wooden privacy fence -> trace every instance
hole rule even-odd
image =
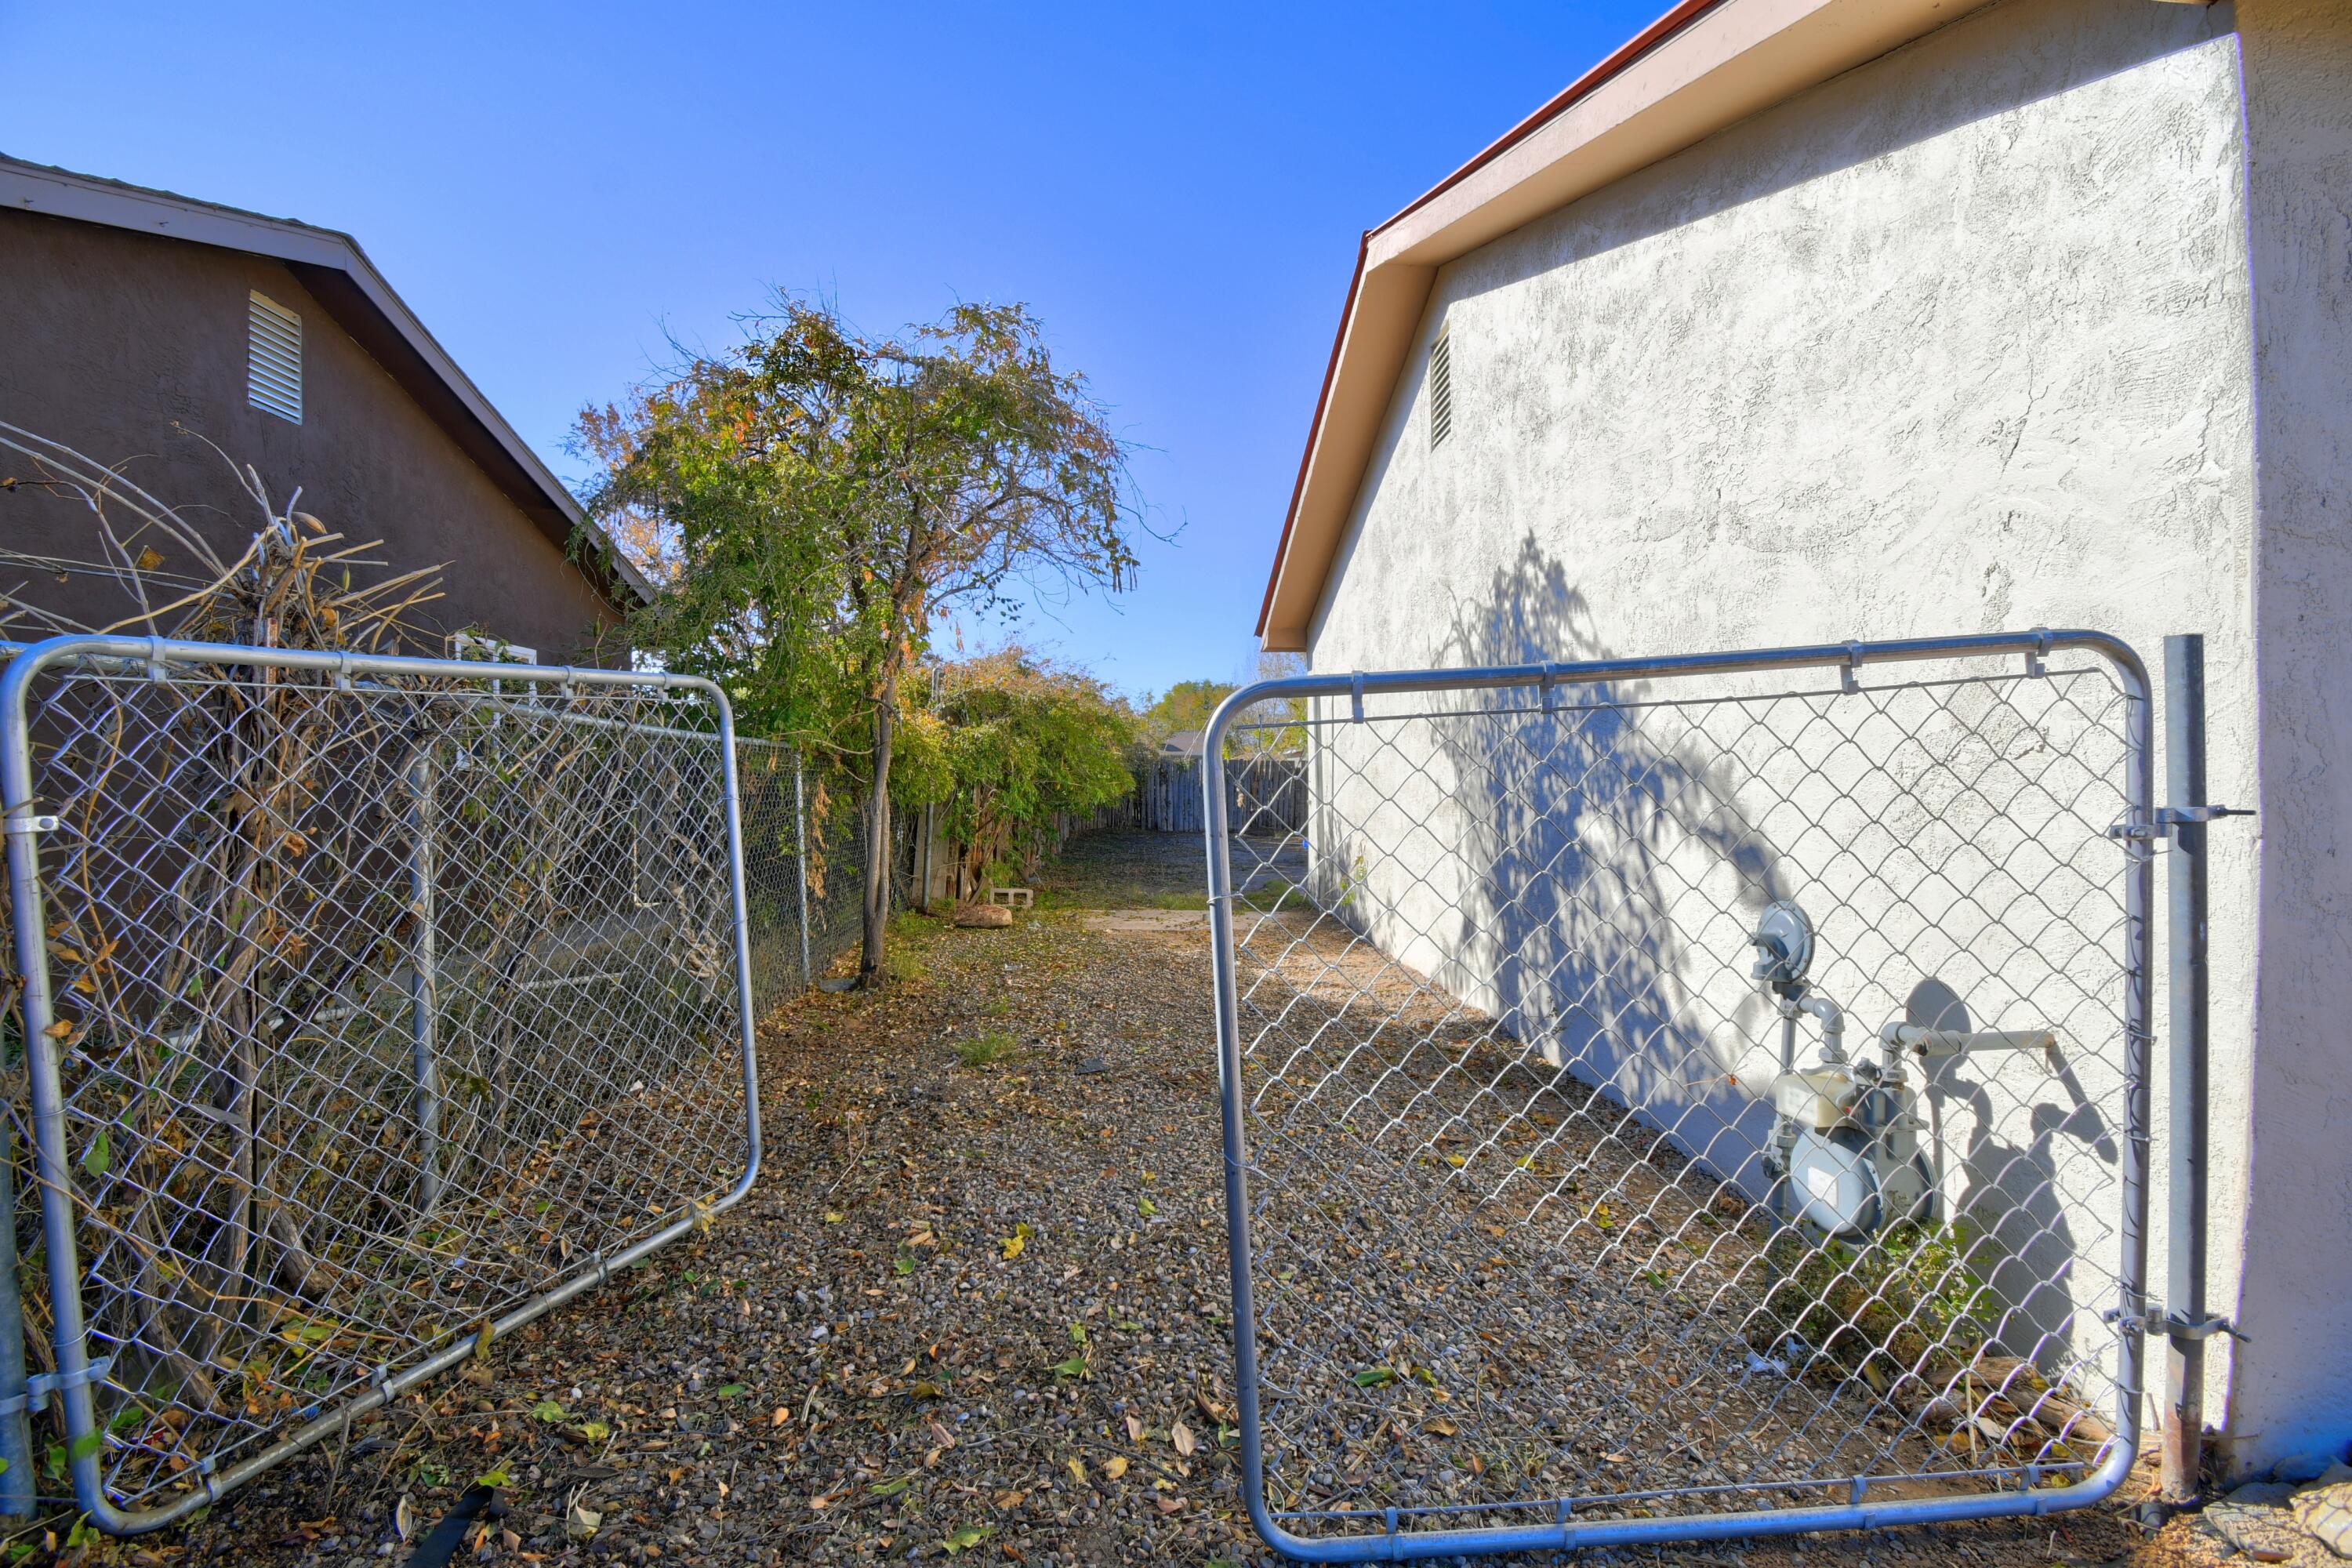
[[[1307,783],[1304,759],[1293,757],[1257,757],[1227,761],[1228,808],[1234,829],[1254,836],[1303,832],[1307,818]],[[1198,833],[1204,830],[1201,759],[1160,756],[1139,769],[1137,790],[1125,800],[1099,813],[1092,826],[1171,833]]]

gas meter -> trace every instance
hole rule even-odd
[[[1782,899],[1767,907],[1749,942],[1757,953],[1751,977],[1771,997],[1782,1022],[1780,1067],[1772,1087],[1776,1135],[1764,1161],[1775,1178],[1778,1212],[1839,1239],[1864,1239],[1898,1222],[1930,1217],[1939,1182],[1919,1142],[1920,1121],[1906,1055],[1924,1061],[1978,1050],[2038,1050],[2054,1070],[2056,1040],[2052,1031],[1979,1031],[1940,1029],[1905,1019],[1887,1023],[1879,1032],[1880,1062],[1850,1059],[1844,1047],[1845,1018],[1840,1006],[1806,978],[1817,946],[1813,924],[1796,902]],[[1820,1060],[1801,1068],[1795,1059],[1799,1020],[1813,1018],[1821,1036]]]

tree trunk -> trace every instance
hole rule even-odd
[[[897,678],[895,674],[885,679],[875,715],[873,772],[867,816],[862,952],[858,981],[860,989],[873,989],[882,983],[888,910],[891,839],[888,779],[894,738]]]

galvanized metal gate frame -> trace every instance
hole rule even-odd
[[[106,1492],[92,1384],[94,1371],[84,1318],[73,1180],[67,1148],[59,1044],[47,1034],[54,1018],[37,839],[55,825],[38,814],[28,720],[27,691],[42,672],[58,667],[130,663],[161,674],[173,666],[228,666],[307,671],[351,683],[379,676],[481,681],[481,662],[204,644],[172,639],[73,636],[24,647],[0,675],[0,788],[26,1036],[29,1089],[58,1369],[47,1390],[60,1406],[76,1500],[100,1529],[117,1535],[144,1532],[179,1521],[303,1449],[349,1428],[351,1422],[458,1364],[476,1349],[473,1335],[384,1375],[375,1384],[232,1466],[201,1476],[201,1484],[163,1508],[122,1510]],[[730,1188],[708,1205],[681,1202],[686,1212],[624,1249],[594,1258],[488,1324],[492,1337],[518,1329],[696,1229],[744,1196],[758,1177],[761,1157],[753,1009],[733,719],[726,693],[710,680],[671,673],[500,664],[498,680],[556,688],[651,688],[698,693],[714,706],[721,757],[736,999],[745,1100],[744,1164]]]
[[[2152,808],[2152,707],[2148,676],[2137,652],[2115,636],[2084,629],[1822,645],[1561,664],[1294,677],[1252,683],[1224,700],[1205,735],[1206,849],[1243,1496],[1253,1524],[1265,1542],[1292,1559],[1330,1563],[1387,1562],[1474,1553],[1694,1542],[2055,1513],[2099,1502],[2121,1484],[2138,1457],[2148,1309],[2146,1289],[2153,842],[2164,830]],[[1286,1528],[1270,1509],[1265,1484],[1243,1071],[1225,738],[1255,705],[1280,699],[1345,698],[1362,720],[1366,697],[1538,688],[1545,691],[1636,679],[1787,670],[1840,671],[1847,683],[1865,665],[2012,656],[2038,673],[2042,658],[2063,649],[2091,653],[2107,664],[2125,699],[2124,822],[2115,829],[2131,853],[2123,879],[2125,1123],[2120,1146],[2119,1289],[2110,1317],[2116,1334],[2115,1434],[2098,1469],[2068,1485],[1932,1498],[1870,1500],[1862,1483],[1843,1504],[1639,1518],[1578,1520],[1563,1499],[1550,1525],[1400,1531],[1394,1510],[1381,1532],[1308,1539]]]

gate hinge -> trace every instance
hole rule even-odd
[[[2155,812],[2153,821],[2129,821],[2115,824],[2105,830],[2107,837],[2133,840],[2152,840],[2169,837],[2174,830],[2183,826],[2207,823],[2225,817],[2256,816],[2252,809],[2208,805],[2187,807],[2161,807]]]
[[[2102,1320],[2124,1331],[2136,1329],[2151,1337],[2202,1340],[2225,1334],[2242,1342],[2252,1342],[2230,1320],[2214,1315],[2190,1321],[2185,1314],[2167,1311],[2159,1306],[2151,1305],[2142,1311],[2132,1312],[2120,1309],[2108,1309],[2101,1313]]]
[[[55,831],[61,826],[61,818],[54,815],[38,816],[11,818],[6,821],[4,831],[13,834],[33,834]]]
[[[0,1415],[37,1412],[44,1408],[50,1394],[70,1387],[102,1382],[110,1372],[112,1356],[97,1358],[77,1373],[36,1373],[26,1378],[26,1394],[0,1399]]]

